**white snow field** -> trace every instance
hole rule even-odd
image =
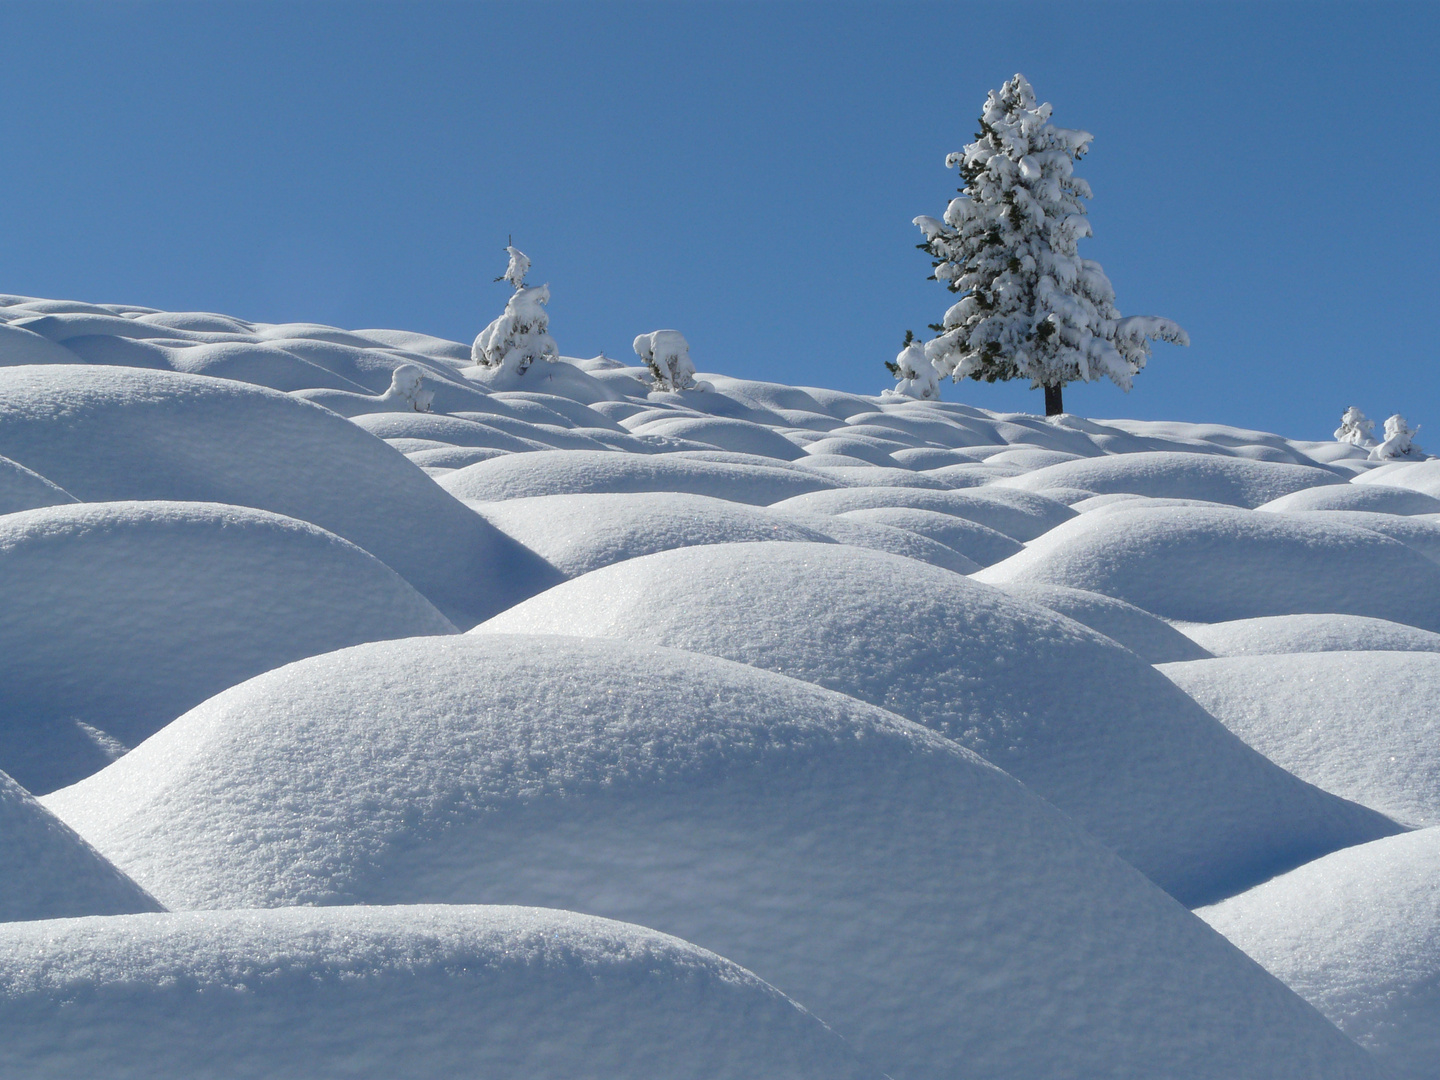
[[[1431,1080],[1440,1061],[1440,864],[1440,830],[1428,828],[1336,852],[1213,907],[1202,909],[1199,914],[1267,967],[1404,1080]]]
[[[1267,1075],[1347,1075],[1358,1058],[1184,910],[1012,779],[950,741],[847,696],[717,658],[620,641],[482,633],[370,644],[295,663],[226,691],[178,720],[104,772],[45,801],[172,908],[225,908],[299,904],[510,903],[579,909],[668,931],[739,962],[816,1012],[889,1076],[1140,1075],[1230,1076],[1265,1060]]]
[[[545,327],[483,348],[408,331],[258,323],[230,316],[0,295],[0,1077],[849,1077],[1326,1077],[1435,1076],[1440,1011],[1435,874],[1434,718],[1440,695],[1440,460],[1371,462],[1366,448],[1222,426],[992,413],[957,402],[872,396],[695,373],[664,387],[636,362],[558,357]]]
[[[854,1080],[873,1076],[838,1035],[754,975],[717,955],[652,930],[576,913],[520,907],[413,906],[128,915],[0,925],[0,1075],[62,1080],[85,1076],[169,1080],[235,1076],[315,1080],[374,1075],[437,1080],[466,1076],[513,1080],[688,1080],[775,1077],[785,1080]]]

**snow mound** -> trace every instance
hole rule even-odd
[[[948,514],[981,524],[1022,543],[1038,536],[1075,515],[1067,506],[1040,495],[996,488],[940,491],[902,487],[866,486],[817,491],[784,499],[773,504],[773,509],[838,515],[852,511],[881,508],[910,508]]]
[[[75,497],[38,474],[7,458],[0,457],[0,515],[48,506],[76,502]]]
[[[1051,487],[1079,488],[1102,494],[1121,492],[1158,497],[1192,498],[1252,508],[1302,489],[1342,483],[1342,477],[1319,467],[1210,454],[1160,451],[1119,454],[1051,465],[1016,477],[997,481],[999,486],[1039,492]]]
[[[937,511],[900,507],[878,507],[844,512],[837,516],[845,520],[903,528],[943,544],[963,554],[981,566],[993,564],[1021,550],[1021,544],[1003,533],[963,517]]]
[[[1353,510],[1313,510],[1300,515],[1302,519],[1324,524],[1333,523],[1364,528],[1399,541],[1434,562],[1440,562],[1440,515],[1409,515]]]
[[[572,580],[477,627],[474,633],[566,633],[685,648],[784,673],[887,708],[953,738],[1008,771],[1074,818],[1172,894],[1191,904],[1227,895],[1323,852],[1395,831],[1391,822],[1300,783],[1247,748],[1134,654],[1077,623],[951,573],[882,553],[838,546],[802,544],[726,544],[676,550],[627,561]]]
[[[1430,828],[1336,852],[1198,914],[1302,996],[1401,1080],[1430,1080],[1440,1059],[1440,887],[1440,830]]]
[[[0,516],[0,686],[0,766],[31,790],[42,792],[79,780],[212,694],[281,663],[369,640],[455,632],[454,626],[392,570],[358,547],[305,522],[249,508],[200,503],[124,502],[68,504]]]
[[[1217,622],[1279,614],[1334,613],[1366,615],[1440,631],[1440,567],[1408,547],[1368,529],[1297,515],[1262,514],[1243,510],[1194,507],[1116,508],[1103,513],[1085,514],[1054,529],[1011,558],[978,572],[977,579],[993,584],[1059,584],[1115,596],[1164,618],[1196,622]]]
[[[834,483],[815,473],[778,466],[771,468],[666,455],[636,455],[600,451],[562,450],[501,457],[479,462],[440,479],[440,486],[458,498],[470,501],[492,502],[543,495],[663,491],[701,495],[755,505],[767,505],[799,494],[834,487]]]
[[[1440,655],[1433,652],[1337,652],[1231,657],[1164,666],[1160,669],[1244,741],[1287,770],[1321,788],[1373,808],[1407,824],[1433,825],[1440,821]]]
[[[1377,485],[1362,486],[1350,483],[1300,490],[1260,505],[1257,509],[1276,512],[1337,511],[1359,511],[1398,515],[1430,514],[1440,512],[1440,499],[1422,492]]]
[[[484,1077],[499,1080],[568,1080],[584,1076],[626,1078],[855,1078],[872,1075],[835,1034],[759,978],[710,952],[652,930],[569,912],[529,908],[420,906],[407,908],[304,909],[112,916],[0,927],[0,1074],[36,1078],[142,1076],[165,1080],[216,1078]]]
[[[1358,485],[1392,486],[1419,492],[1440,498],[1440,460],[1430,459],[1417,462],[1391,462],[1357,475],[1350,483]]]
[[[1154,664],[1207,658],[1210,654],[1207,649],[1169,624],[1133,605],[1098,593],[1055,585],[1016,583],[1000,586],[1006,593],[1028,603],[1049,609],[1083,624],[1125,646],[1147,663]]]
[[[159,911],[159,904],[41,805],[7,774],[0,770],[0,923],[30,920]]]
[[[771,513],[821,534],[838,543],[866,549],[885,552],[917,560],[963,575],[968,575],[980,569],[981,564],[945,544],[910,530],[868,521],[860,521],[848,515],[835,516],[770,509]]]
[[[469,625],[558,580],[558,574],[440,490],[419,469],[347,421],[326,410],[273,391],[234,381],[121,367],[0,367],[0,453],[35,471],[83,501],[194,500],[250,506],[309,521],[354,542],[390,566],[458,625]]]
[[[790,541],[829,542],[829,536],[778,515],[731,501],[699,495],[663,492],[553,495],[469,505],[499,529],[534,551],[570,578],[625,559],[680,547],[737,541]]]
[[[657,928],[732,958],[803,1003],[893,1077],[1041,1075],[1372,1076],[1357,1050],[1180,908],[1009,777],[934,733],[840,694],[723,660],[628,642],[479,634],[363,645],[275,670],[211,699],[101,774],[46,800],[174,902],[187,905],[445,901],[563,906]],[[415,913],[362,915],[346,910],[194,917],[198,944],[224,937],[201,929],[235,919],[316,929],[315,959],[353,953],[337,939],[365,918],[395,918],[393,933],[414,933]],[[614,1023],[675,1024],[672,1014],[622,998]],[[369,1016],[349,1003],[337,1020],[346,1032]],[[255,965],[308,974],[309,963]],[[790,1075],[767,1063],[755,1075]],[[63,941],[61,955],[88,951]]]
[[[1329,614],[1301,614],[1255,618],[1210,624],[1187,624],[1182,628],[1185,635],[1216,657],[1314,652],[1360,651],[1415,651],[1440,652],[1440,634],[1387,620],[1351,615]],[[1174,657],[1178,660],[1200,657]]]
[[[800,447],[769,427],[745,420],[710,416],[680,416],[653,420],[630,429],[633,433],[683,439],[708,444],[720,449],[746,453],[787,461],[802,457],[804,452]]]

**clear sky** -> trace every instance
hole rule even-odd
[[[958,181],[943,157],[970,140],[987,91],[1020,70],[1055,107],[1055,122],[1094,133],[1093,149],[1077,171],[1092,184],[1094,237],[1080,247],[1111,275],[1122,313],[1171,316],[1191,333],[1189,350],[1162,345],[1127,397],[1109,383],[1066,388],[1068,409],[1087,415],[1218,421],[1325,439],[1350,403],[1379,419],[1398,410],[1440,439],[1437,349],[1440,4],[1212,3],[533,3],[0,3],[0,292],[224,312],[248,318],[417,329],[468,342],[504,305],[503,246],[511,233],[552,290],[552,331],[565,355],[627,357],[635,333],[668,326],[685,332],[701,370],[876,393],[905,332],[938,320],[952,298],[933,280],[910,219],[942,212]],[[944,383],[942,396],[991,408],[1044,411],[1040,394],[1020,384]]]

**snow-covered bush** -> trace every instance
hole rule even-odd
[[[902,349],[893,362],[887,362],[886,366],[897,380],[897,386],[882,392],[882,397],[892,397],[939,400],[939,372],[934,363],[927,358],[923,347],[914,337],[913,332],[907,331]]]
[[[548,286],[528,287],[523,283],[531,261],[512,245],[506,248],[510,258],[506,272],[498,280],[508,281],[515,290],[501,315],[487,326],[477,337],[472,346],[472,358],[477,365],[503,368],[518,375],[524,374],[535,360],[542,358],[552,362],[558,358],[558,348],[548,332],[548,314],[544,308],[550,297]]]
[[[688,342],[677,330],[658,330],[635,337],[633,349],[650,370],[656,389],[671,391],[702,388],[695,380],[696,370],[690,358]]]
[[[1373,436],[1373,423],[1357,406],[1350,406],[1342,416],[1340,427],[1336,429],[1333,436],[1336,441],[1362,447],[1372,447],[1376,445]]]
[[[1078,240],[1091,234],[1082,200],[1092,197],[1088,183],[1073,174],[1073,163],[1088,150],[1092,137],[1088,132],[1059,128],[1050,123],[1051,104],[1037,104],[1033,89],[1018,73],[999,90],[990,92],[982,114],[978,139],[947,158],[947,166],[958,167],[963,180],[961,196],[950,202],[942,220],[922,215],[914,219],[934,260],[934,277],[962,296],[933,328],[940,335],[925,345],[926,356],[945,374],[988,381],[1026,377],[1045,390],[1047,416],[1063,412],[1061,389],[1065,383],[1108,377],[1126,391],[1147,360],[1152,338],[1188,345],[1187,333],[1171,320],[1153,317],[1122,318],[1114,305],[1114,291],[1100,264],[1077,256]]]
[[[391,385],[382,396],[382,401],[406,401],[416,412],[430,412],[434,397],[434,391],[423,388],[423,372],[417,365],[403,364],[393,370]]]
[[[1384,422],[1384,441],[1372,450],[1369,455],[1372,460],[1422,459],[1427,456],[1421,447],[1413,442],[1414,435],[1418,433],[1419,427],[1411,429],[1403,416],[1395,413]]]

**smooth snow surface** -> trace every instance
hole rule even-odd
[[[705,950],[648,929],[568,912],[530,908],[421,906],[155,914],[0,926],[0,1075],[65,1080],[83,1076],[191,1080],[195,1078],[447,1078],[473,1076],[507,1080],[775,1078],[824,1080],[875,1076],[833,1032],[749,972]]]
[[[1042,496],[1002,489],[937,491],[904,487],[857,486],[845,489],[814,492],[788,498],[773,505],[775,509],[811,513],[842,514],[859,510],[906,508],[949,514],[984,526],[1023,544],[1075,515],[1068,507]]]
[[[1010,772],[1074,818],[1180,900],[1197,904],[1229,894],[1319,854],[1394,831],[1388,820],[1309,788],[1255,754],[1135,655],[1078,623],[953,574],[883,553],[815,544],[723,544],[666,552],[627,561],[572,580],[477,627],[475,632],[567,633],[670,646],[721,656],[799,678],[872,702],[942,732]]]
[[[0,771],[0,924],[29,920],[159,911],[160,905],[46,809],[8,775]]]
[[[1184,624],[1183,633],[1216,657],[1312,652],[1361,651],[1411,651],[1440,652],[1440,634],[1406,625],[1362,616],[1330,614],[1311,614],[1263,617],[1210,624]],[[1177,656],[1169,660],[1197,659]]]
[[[1089,590],[1122,599],[1161,617],[1194,622],[1215,622],[1279,614],[1336,613],[1364,615],[1440,631],[1440,566],[1403,544],[1358,526],[1308,521],[1309,515],[1282,515],[1200,507],[1116,508],[1102,514],[1085,514],[1054,529],[1011,558],[978,572],[976,579],[994,584],[1056,584]]]
[[[405,581],[373,556],[315,525],[259,510],[197,502],[70,503],[0,517],[0,687],[0,766],[32,791],[47,792],[96,771],[202,700],[241,680],[296,659],[371,640],[455,632],[455,627]]]
[[[1107,636],[1128,648],[1148,663],[1153,664],[1207,658],[1210,654],[1205,647],[1162,620],[1131,604],[1098,593],[1056,585],[1012,583],[1001,586],[1004,591],[1020,600],[1056,611]]]
[[[1377,652],[1336,652],[1231,657],[1163,666],[1161,670],[1241,738],[1276,763],[1317,786],[1373,808],[1410,825],[1433,825],[1440,821],[1440,656],[1432,652],[1385,651]]]
[[[127,367],[0,367],[0,452],[84,501],[195,500],[250,506],[309,521],[354,542],[390,566],[455,622],[467,626],[558,580],[556,572],[452,499],[401,456],[336,415],[280,393],[226,380]]]
[[[460,499],[488,502],[545,495],[666,491],[701,495],[760,505],[776,502],[798,494],[836,486],[818,473],[782,468],[778,460],[773,468],[668,456],[627,455],[601,451],[559,450],[543,453],[512,455],[480,462],[442,478],[440,486]]]
[[[491,503],[471,503],[472,508],[499,529],[534,551],[571,578],[619,561],[659,551],[713,543],[762,540],[828,542],[828,536],[776,514],[721,499],[673,492],[551,495]]]
[[[1432,1080],[1440,1057],[1440,858],[1440,830],[1429,828],[1340,851],[1297,869],[1198,914],[1309,1001],[1402,1080]]]
[[[1124,454],[1051,465],[1001,482],[1000,486],[1042,492],[1049,488],[1079,488],[1100,494],[1125,493],[1158,497],[1191,498],[1253,508],[1302,489],[1343,482],[1340,476],[1319,467],[1206,454],[1166,452]]]
[[[100,774],[46,802],[174,907],[413,902],[514,903],[564,907],[651,926],[731,958],[803,1003],[891,1077],[1374,1076],[1354,1047],[1155,888],[1012,779],[939,735],[840,694],[724,660],[629,642],[476,634],[365,645],[289,665],[214,697]],[[320,940],[297,975],[328,956],[327,933],[366,928],[352,909],[266,917],[260,925],[315,927]],[[669,1014],[622,1000],[610,1022],[665,1027]],[[335,1024],[367,1024],[370,1012],[346,1003]],[[783,1057],[752,1075],[785,1075]]]

